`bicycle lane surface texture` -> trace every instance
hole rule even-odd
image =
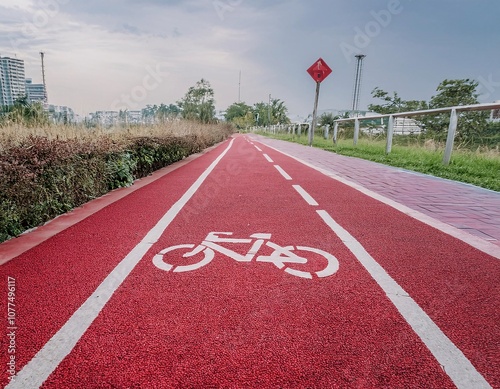
[[[498,260],[321,174],[263,145],[255,145],[241,136],[108,207],[2,266],[2,273],[16,278],[18,315],[16,362],[20,372],[8,387],[276,387],[500,387],[499,365]],[[213,261],[192,271],[174,272],[175,267],[199,263],[211,251],[207,249],[185,259],[181,255],[202,242],[213,232],[226,232],[234,235],[212,234],[229,239],[247,238],[247,242],[215,244]],[[251,261],[235,261],[236,253],[247,254],[252,246],[258,250]],[[299,263],[292,253],[307,258],[307,263]],[[164,249],[190,243],[170,252]],[[234,251],[218,252],[222,246]],[[8,349],[5,337],[1,349]]]

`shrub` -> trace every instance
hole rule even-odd
[[[75,130],[59,126],[54,138],[53,128],[44,129],[46,135],[39,135],[40,129],[28,132],[24,137],[18,134],[24,129],[0,133],[0,242],[18,235],[24,231],[42,224],[55,217],[102,195],[113,189],[131,185],[134,180],[148,175],[157,170],[225,139],[232,132],[232,128],[227,126],[204,126],[181,123],[174,135],[175,127],[166,128],[142,127],[90,133],[84,130],[77,136],[66,136]]]

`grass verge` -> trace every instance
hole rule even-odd
[[[376,141],[365,139],[360,139],[357,146],[354,146],[352,140],[341,140],[336,144],[317,135],[314,139],[313,146],[342,155],[351,156],[439,177],[467,183],[500,192],[500,153],[493,151],[483,153],[459,150],[453,152],[451,163],[447,166],[442,165],[443,150],[432,142],[422,146],[404,146],[394,145],[390,154],[385,154],[385,140]],[[263,133],[262,135],[273,138],[308,145],[307,136],[301,136],[282,134],[271,134]]]

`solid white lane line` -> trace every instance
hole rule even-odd
[[[254,145],[256,149],[260,152],[264,151],[258,147],[259,146]]]
[[[441,330],[423,310],[408,294],[376,261],[352,235],[341,226],[324,210],[316,211],[322,219],[343,242],[382,289],[406,321],[420,338],[443,367],[445,372],[458,388],[491,388],[489,384],[464,355]]]
[[[70,318],[63,326],[45,345],[33,358],[30,362],[21,369],[6,388],[13,389],[39,388],[62,361],[71,351],[110,299],[114,293],[140,261],[146,253],[159,239],[166,229],[199,188],[212,171],[233,145],[234,138],[222,153],[203,173],[186,192],[169,210],[147,234],[142,240],[115,268],[104,280],[93,293]]]
[[[293,187],[304,199],[309,205],[313,206],[317,206],[319,205],[314,198],[310,195],[299,185],[293,185]]]
[[[314,165],[299,158],[266,144],[266,146],[303,164],[331,178],[347,185],[356,190],[397,210],[438,230],[456,238],[485,253],[494,257],[500,260],[500,250],[498,246],[483,239],[466,232],[429,216],[366,188],[356,183],[338,175],[326,169]]]
[[[292,177],[286,173],[287,172],[278,165],[274,165],[274,166],[283,177],[287,180],[292,180]]]
[[[263,154],[267,161],[271,163],[275,163],[274,162],[267,154]]]

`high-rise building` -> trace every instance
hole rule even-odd
[[[25,80],[25,74],[24,61],[14,58],[4,57],[0,57],[0,106],[12,106],[17,99],[26,95]]]
[[[32,79],[28,78],[27,77],[25,85],[26,93],[29,102],[45,102],[46,96],[45,88],[44,84],[34,84],[32,83]]]

